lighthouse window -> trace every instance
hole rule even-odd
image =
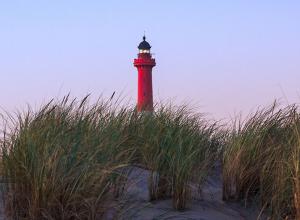
[[[143,53],[150,53],[150,51],[148,50],[141,50],[138,52]]]

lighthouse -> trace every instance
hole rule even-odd
[[[153,98],[152,77],[152,68],[156,65],[155,60],[150,52],[151,47],[149,43],[146,41],[146,37],[144,36],[143,35],[143,40],[138,46],[139,51],[137,59],[134,59],[134,66],[137,68],[138,72],[138,91],[137,110],[138,112],[145,111],[152,112],[153,110]]]

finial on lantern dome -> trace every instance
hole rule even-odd
[[[139,44],[138,49],[143,50],[148,50],[148,54],[151,47],[150,44],[146,41],[146,37],[144,32],[143,39],[143,41]]]

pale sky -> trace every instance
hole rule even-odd
[[[8,111],[23,108],[28,104],[38,106],[54,97],[61,97],[69,92],[74,97],[82,97],[90,92],[95,99],[101,94],[108,97],[115,91],[134,103],[137,95],[137,72],[132,63],[137,54],[137,46],[142,39],[144,31],[155,55],[157,65],[153,70],[154,99],[158,101],[172,99],[177,103],[185,101],[199,107],[199,111],[205,112],[217,119],[227,118],[240,112],[247,113],[258,107],[270,104],[277,97],[284,103],[300,102],[300,1],[255,0],[251,1],[239,0],[214,1],[190,0],[183,1],[169,0],[100,1],[64,0],[45,0],[41,1],[23,0],[0,0],[0,107]]]

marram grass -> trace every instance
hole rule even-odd
[[[148,185],[151,200],[171,198],[175,209],[184,210],[187,206],[193,192],[191,185],[198,185],[199,191],[211,169],[216,163],[221,152],[223,159],[223,200],[238,200],[259,202],[262,210],[270,214],[272,219],[300,219],[300,124],[299,111],[295,105],[280,109],[276,104],[256,112],[243,122],[237,121],[231,130],[221,133],[218,125],[205,120],[203,116],[189,110],[187,106],[175,107],[171,105],[159,105],[153,113],[137,113],[134,108],[121,107],[110,100],[101,100],[90,106],[85,98],[80,102],[71,99],[67,96],[60,102],[51,102],[35,112],[31,110],[17,114],[17,117],[7,116],[9,130],[4,132],[1,139],[1,174],[4,180],[4,195],[7,219],[103,219],[108,212],[112,212],[114,217],[119,218],[118,213],[122,213],[118,202],[126,191],[130,170],[136,165],[150,171]]]
[[[299,192],[299,183],[300,177],[299,173],[300,157],[300,141],[299,134],[300,122],[299,113],[296,106],[292,105],[282,109],[275,104],[273,106],[261,110],[252,115],[244,122],[237,121],[228,139],[227,145],[224,150],[223,159],[223,198],[226,200],[243,200],[246,202],[252,199],[259,202],[263,210],[267,210],[273,219],[300,219]]]
[[[216,124],[210,124],[202,118],[203,116],[193,113],[185,105],[175,109],[170,106],[161,106],[151,115],[144,115],[139,119],[141,121],[136,132],[138,141],[140,140],[138,148],[140,152],[141,163],[151,171],[149,182],[149,186],[150,198],[153,200],[171,197],[173,201],[174,208],[178,210],[184,210],[191,195],[191,191],[190,187],[191,183],[198,184],[199,188],[213,166],[215,165],[220,147],[218,143],[218,128]]]
[[[80,102],[72,100],[68,96],[59,102],[51,102],[35,112],[29,109],[26,113],[19,113],[17,117],[7,116],[12,122],[10,123],[11,131],[6,131],[1,144],[2,158],[1,165],[3,169],[5,204],[7,218],[14,219],[103,219],[107,213],[113,209],[113,216],[118,217],[118,199],[122,198],[128,181],[128,174],[133,166],[141,166],[150,171],[149,186],[151,200],[172,197],[174,209],[184,210],[191,196],[190,183],[198,184],[199,190],[211,167],[215,164],[217,156],[220,150],[217,124],[209,124],[203,117],[192,112],[186,107],[158,106],[156,111],[151,114],[138,113],[132,108],[124,108],[109,101],[100,100],[94,105],[89,105],[86,97]]]
[[[36,113],[30,111],[24,114],[19,114],[15,129],[5,141],[2,147],[2,161],[6,183],[5,203],[8,217],[15,219],[99,219],[112,204],[115,196],[124,186],[122,168],[127,167],[134,152],[127,144],[128,140],[124,126],[127,119],[122,111],[116,112],[106,103],[100,103],[89,108],[85,102],[77,103],[66,99],[59,103],[49,103]]]

